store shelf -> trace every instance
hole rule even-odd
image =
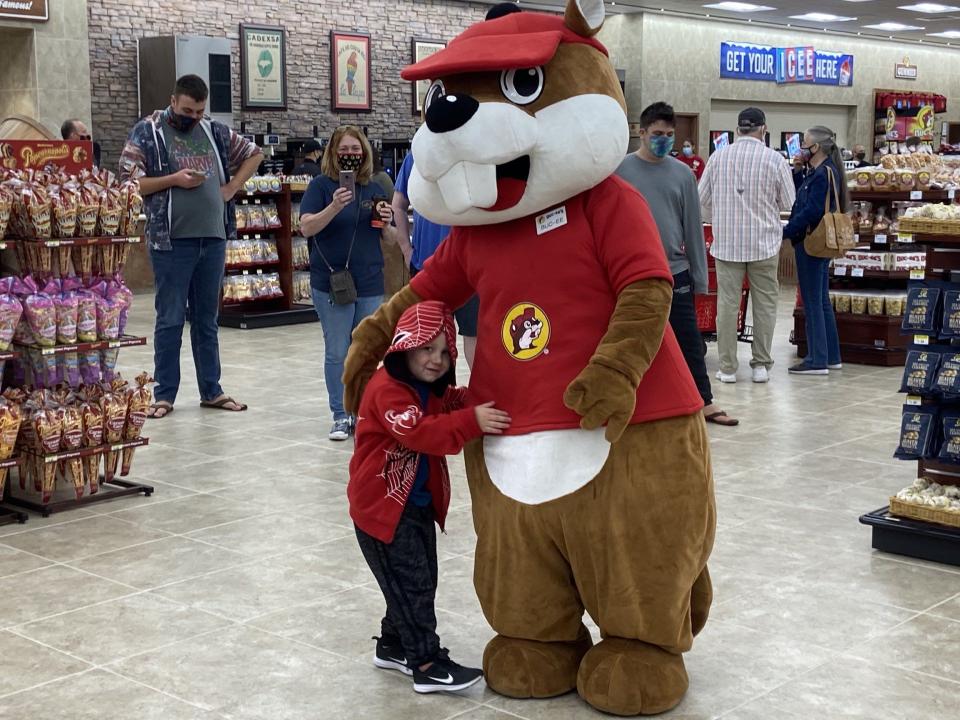
[[[291,303],[290,309],[267,311],[244,311],[243,307],[244,303],[238,304],[225,304],[219,318],[219,324],[224,327],[240,329],[255,329],[319,321],[312,304],[308,306],[297,303]]]
[[[955,191],[941,190],[919,191],[885,192],[863,191],[850,190],[850,200],[859,201],[887,202],[898,201],[917,201],[940,202],[954,199]]]
[[[230,264],[225,266],[225,271],[233,271],[254,270],[266,268],[274,268],[280,266],[280,260],[270,261],[258,262],[247,264]]]
[[[892,280],[908,280],[910,276],[910,270],[872,270],[860,268],[856,268],[844,267],[845,272],[841,274],[837,272],[837,268],[831,268],[830,280],[846,280],[869,279]]]
[[[104,453],[109,451],[118,452],[128,448],[135,448],[145,446],[149,444],[149,438],[137,438],[139,439],[114,443],[108,443],[97,446],[75,450],[44,454],[36,453],[32,448],[26,448],[25,453],[35,458],[41,458],[45,464],[57,462],[64,460],[86,457],[92,455]]]
[[[860,516],[861,523],[872,527],[872,547],[880,551],[917,558],[940,563],[960,566],[960,530],[947,527],[894,516],[890,514],[888,506]]]
[[[841,357],[844,363],[862,364],[878,366],[900,366],[905,363],[907,351],[911,338],[900,334],[902,318],[898,316],[876,316],[847,313],[835,313],[840,341]],[[790,341],[798,347],[798,356],[805,357],[807,350],[803,308],[797,307],[794,311],[794,328]]]
[[[52,248],[61,247],[107,245],[130,243],[139,243],[143,240],[141,236],[102,236],[100,237],[81,237],[54,239],[30,238],[7,238],[4,243],[16,242]]]
[[[58,355],[70,352],[79,352],[108,349],[116,349],[126,347],[146,345],[146,337],[128,336],[123,336],[115,340],[105,340],[67,345],[61,345],[50,347],[46,347],[18,345],[21,353],[31,350],[40,350],[41,355]]]
[[[238,232],[237,240],[256,240],[263,239],[268,240],[272,239],[274,234],[280,232],[282,228],[265,228],[267,229],[262,229],[251,232]]]
[[[0,352],[0,361],[4,361],[12,359],[19,357],[20,353],[15,350]]]

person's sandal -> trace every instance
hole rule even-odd
[[[150,419],[161,419],[168,416],[174,412],[174,408],[173,404],[167,401],[156,401],[148,407],[147,416]]]
[[[718,411],[705,416],[705,421],[723,426],[731,427],[739,425],[739,420],[731,417],[724,411]]]
[[[247,410],[247,405],[236,401],[231,397],[225,395],[216,401],[201,401],[200,406],[204,408],[217,409],[233,412],[241,412]],[[236,408],[236,409],[226,406],[232,403]]]

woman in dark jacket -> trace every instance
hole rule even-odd
[[[797,192],[790,219],[782,234],[794,245],[800,291],[804,308],[806,337],[808,350],[804,361],[788,369],[790,373],[827,376],[830,369],[840,369],[842,365],[836,322],[829,296],[829,259],[808,255],[804,248],[804,240],[820,223],[824,215],[828,194],[830,211],[839,211],[846,212],[849,204],[848,194],[842,161],[835,134],[825,126],[814,126],[805,133],[799,159],[804,167],[794,173]],[[830,190],[830,176],[835,190]]]

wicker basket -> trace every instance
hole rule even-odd
[[[960,529],[960,512],[939,509],[905,502],[896,497],[890,497],[889,510],[892,515],[916,520],[944,525]]]
[[[952,220],[936,220],[929,218],[901,218],[899,221],[899,233],[906,233],[928,234],[945,235],[955,235],[960,234],[960,221]]]
[[[930,233],[933,222],[925,218],[914,218],[902,217],[899,221],[899,231],[909,233]]]

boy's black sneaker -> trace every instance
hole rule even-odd
[[[470,687],[481,679],[483,673],[481,669],[463,667],[446,657],[437,658],[427,670],[423,671],[413,667],[414,690],[419,693],[442,692],[454,692]]]
[[[392,669],[397,670],[407,675],[413,675],[413,670],[407,662],[404,651],[398,641],[383,638],[374,636],[373,639],[377,640],[374,658],[374,665],[379,668],[384,669]]]

